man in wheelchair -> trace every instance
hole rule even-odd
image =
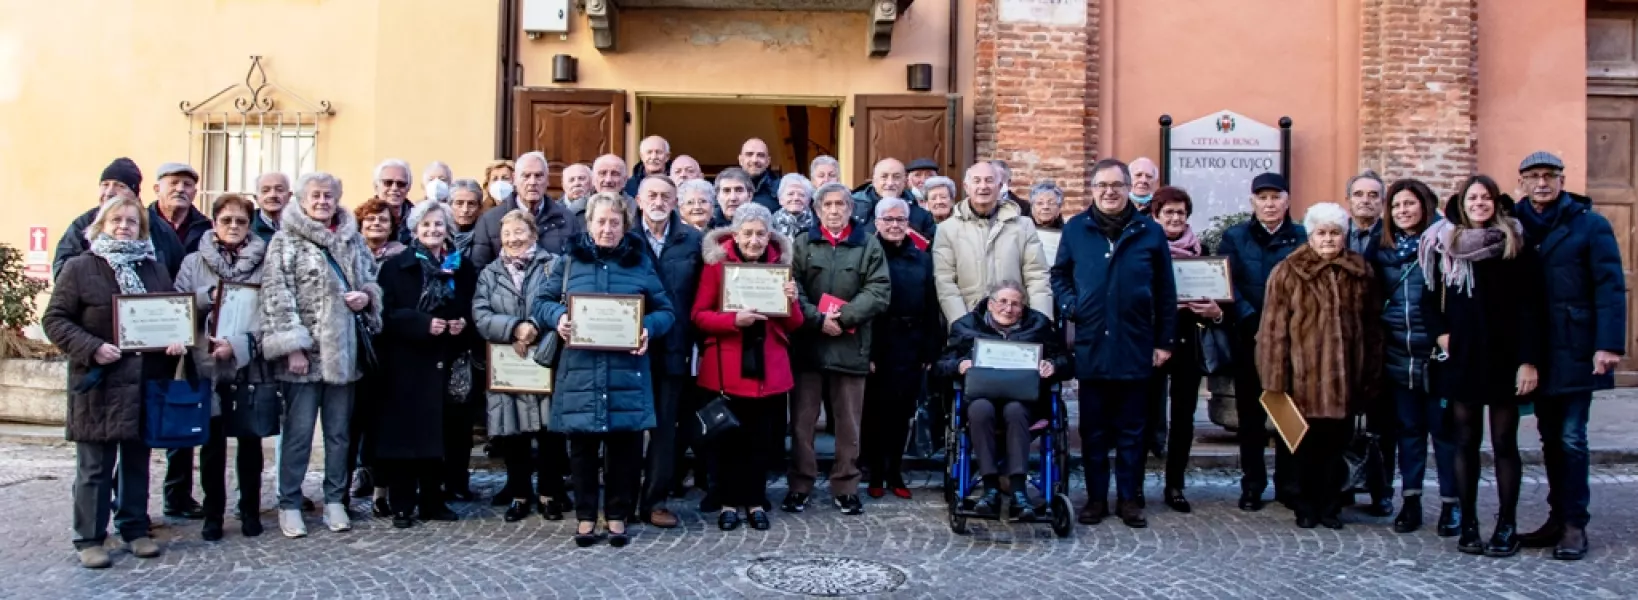
[[[946,348],[936,367],[940,375],[964,380],[963,405],[952,410],[966,410],[968,437],[976,455],[983,488],[973,505],[974,512],[999,516],[1001,504],[1000,478],[1002,471],[996,456],[997,413],[1004,423],[1006,450],[1004,469],[1012,496],[1009,517],[1026,521],[1035,518],[1035,507],[1028,498],[1026,478],[1032,423],[1049,411],[1052,383],[1072,377],[1072,361],[1061,335],[1050,318],[1026,305],[1026,295],[1020,282],[1006,280],[994,284],[986,298],[978,302],[973,311],[954,322]],[[976,352],[984,345],[982,358]]]

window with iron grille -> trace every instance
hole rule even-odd
[[[244,82],[231,85],[198,103],[182,102],[181,108],[189,123],[189,161],[201,174],[199,202],[206,207],[223,193],[255,193],[260,175],[272,172],[284,173],[293,184],[301,175],[319,170],[318,152],[321,123],[335,112],[327,101],[310,102],[269,80],[258,56],[251,56],[252,63]]]

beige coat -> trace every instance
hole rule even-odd
[[[941,308],[947,323],[952,323],[970,312],[986,295],[992,283],[1010,279],[1024,284],[1030,306],[1051,318],[1054,314],[1049,271],[1052,259],[1046,256],[1032,221],[1012,202],[1000,201],[993,221],[975,216],[968,199],[956,205],[951,217],[939,224],[932,247],[935,281]]]

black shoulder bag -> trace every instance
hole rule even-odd
[[[719,394],[696,412],[695,416],[698,424],[697,436],[708,442],[716,439],[726,432],[739,427],[740,423],[728,407],[728,398],[726,394],[722,368],[723,356],[719,340],[716,347],[719,358],[717,368],[719,375]]]
[[[222,418],[226,438],[264,438],[279,435],[283,409],[283,385],[272,378],[265,361],[259,359],[258,345],[252,341],[251,346],[251,365],[239,371],[234,381],[217,384],[217,392],[221,399]],[[251,368],[259,368],[261,382],[249,382],[247,374]]]
[[[534,359],[537,364],[543,367],[555,370],[563,348],[564,340],[557,333],[555,322],[554,324],[540,324],[544,327],[550,327],[550,332],[545,335],[538,347]],[[566,296],[569,279],[572,271],[572,259],[566,256],[561,259],[565,261],[565,267],[562,282],[562,289],[559,302],[567,306],[568,300]],[[526,300],[524,306],[528,305]]]
[[[352,314],[354,322],[356,342],[359,365],[364,371],[371,371],[377,368],[379,364],[377,355],[363,315],[353,310]],[[357,291],[337,261],[328,249],[323,249],[327,262],[335,273],[340,277],[348,291]]]

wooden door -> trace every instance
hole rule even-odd
[[[1635,254],[1638,250],[1638,161],[1638,6],[1629,1],[1594,0],[1588,3],[1587,28],[1587,127],[1588,159],[1587,190],[1596,210],[1608,219],[1618,240],[1628,291],[1626,352],[1617,374],[1618,384],[1624,386],[1638,385],[1638,359],[1635,355],[1634,332],[1638,330],[1638,279],[1635,275]]]
[[[885,158],[895,158],[907,164],[918,158],[929,158],[939,165],[941,174],[959,180],[964,165],[960,141],[961,96],[957,95],[859,95],[854,97],[854,111],[852,122],[854,136],[853,168],[854,186],[871,179],[875,163]]]
[[[550,161],[550,190],[553,195],[561,194],[561,170],[576,162],[590,166],[597,157],[608,153],[625,157],[626,93],[622,90],[601,90],[517,88],[515,92],[514,157],[533,151],[542,151]]]

